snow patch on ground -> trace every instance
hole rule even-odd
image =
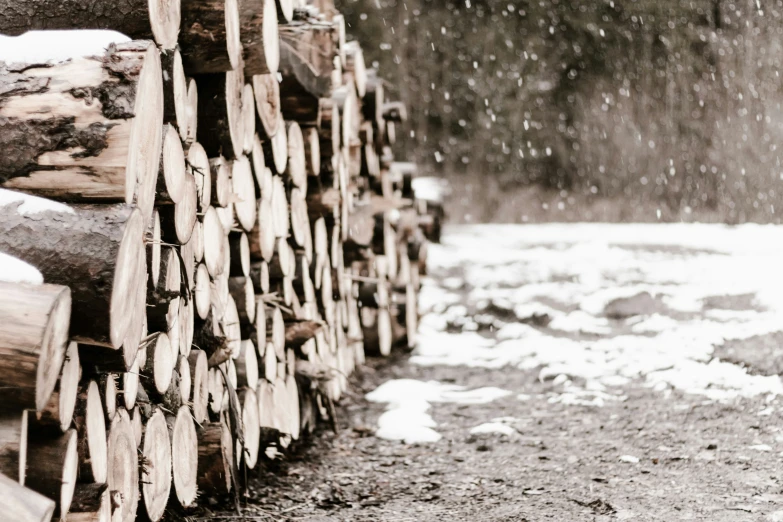
[[[432,403],[485,404],[510,395],[511,392],[494,387],[488,387],[470,390],[460,386],[444,384],[434,381],[425,382],[411,379],[399,379],[386,382],[365,396],[371,402],[388,403],[387,410],[379,417],[377,436],[384,439],[402,441],[407,444],[437,442],[442,437],[435,429],[437,424],[428,413]]]
[[[0,253],[0,281],[11,283],[43,284],[43,276],[36,268],[21,260],[6,254]]]

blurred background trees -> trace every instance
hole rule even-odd
[[[783,143],[783,118],[780,67],[783,62],[783,0],[459,0],[339,0],[354,34],[361,34],[368,62],[379,62],[383,75],[402,79],[403,91],[397,94],[409,104],[411,118],[400,146],[420,163],[423,173],[447,177],[455,190],[451,216],[457,220],[526,221],[551,203],[563,211],[594,201],[617,201],[624,209],[617,218],[676,219],[694,216],[738,222],[750,220],[778,222],[783,208],[783,172],[779,150]],[[577,209],[569,216],[590,219]]]

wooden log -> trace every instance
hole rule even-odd
[[[290,181],[294,186],[307,189],[307,176],[305,150],[304,138],[301,128],[298,123],[291,121],[285,121],[287,136],[288,159],[284,173],[286,180]]]
[[[255,186],[254,177],[249,159],[245,156],[242,156],[233,163],[232,174],[233,203],[237,219],[242,229],[249,232],[253,229],[256,222],[257,210],[257,203],[255,195]]]
[[[231,232],[229,235],[230,268],[229,275],[232,277],[245,277],[249,275],[251,261],[250,244],[247,233],[242,232]]]
[[[177,130],[182,141],[186,143],[188,136],[188,82],[185,75],[180,53],[177,49],[165,50],[161,53],[161,62],[163,74],[163,109],[164,107],[163,118],[164,123],[173,125]]]
[[[250,340],[243,340],[239,357],[233,361],[236,369],[237,381],[237,386],[250,388],[254,390],[257,386],[259,377],[259,370],[255,344]]]
[[[111,45],[104,53],[102,45],[97,45],[94,54],[57,62],[0,64],[0,69],[13,85],[4,96],[0,116],[5,122],[1,144],[6,152],[0,159],[0,186],[69,201],[111,201],[137,204],[146,220],[151,216],[162,142],[163,100],[161,66],[158,50],[152,42],[139,41]],[[38,33],[29,45],[54,48],[66,45],[64,33]],[[40,107],[57,107],[56,111],[42,111]]]
[[[157,182],[156,204],[169,203],[179,203],[185,196],[185,186],[187,173],[185,161],[185,156],[178,132],[173,125],[166,124],[163,131],[163,145]]]
[[[271,280],[279,280],[285,277],[292,275],[291,264],[291,249],[284,238],[277,239],[275,252],[271,261],[269,264],[269,275]]]
[[[43,0],[25,0],[24,2],[4,1],[0,4],[0,9],[4,14],[0,23],[0,32],[9,35],[17,35],[34,30],[73,29],[110,29],[124,34],[136,39],[154,39],[162,49],[172,49],[176,46],[180,23],[180,2],[176,0],[166,0],[150,4],[144,0],[127,0],[120,9],[111,8],[114,6],[83,0],[71,0],[53,5]]]
[[[198,142],[194,142],[188,149],[187,160],[188,170],[193,177],[196,183],[198,207],[199,212],[203,214],[212,202],[212,173],[210,163],[206,152]]]
[[[239,0],[240,33],[243,50],[244,71],[246,75],[269,74],[277,73],[280,59],[280,41],[275,0]]]
[[[233,442],[231,432],[223,418],[218,423],[204,424],[198,431],[198,489],[218,495],[226,495],[231,491],[233,482],[232,478],[233,448]]]
[[[177,364],[175,368],[175,372],[179,381],[179,391],[182,404],[190,406],[191,402],[192,383],[188,357],[184,355],[180,354]]]
[[[123,373],[122,379],[122,389],[123,401],[125,408],[129,411],[133,410],[136,405],[136,401],[139,388],[140,362],[140,356],[137,357],[131,366],[128,371]],[[146,357],[146,350],[143,355]]]
[[[171,454],[172,460],[172,471],[175,499],[185,508],[192,506],[196,500],[197,492],[198,458],[198,439],[193,419],[187,406],[182,406],[177,412],[176,416],[167,416],[166,420],[168,427],[172,450]]]
[[[264,151],[266,164],[274,173],[281,174],[285,172],[288,160],[288,146],[287,142],[288,136],[282,114],[278,112],[277,117],[278,121],[277,125],[278,131],[270,139],[263,142],[262,146]]]
[[[160,207],[158,210],[161,220],[161,236],[164,242],[172,244],[186,244],[190,239],[194,229],[197,218],[198,195],[196,183],[194,178],[187,175],[184,179],[182,200],[174,205]]]
[[[287,433],[295,440],[298,440],[300,436],[300,401],[299,392],[295,377],[293,373],[290,373],[285,380],[285,387],[287,399],[288,427]]]
[[[391,317],[388,308],[380,308],[362,307],[361,314],[363,333],[364,349],[365,353],[373,355],[387,356],[391,353],[392,343],[392,332]]]
[[[71,291],[66,287],[55,285],[39,285],[6,283],[0,282],[0,335],[0,384],[6,395],[0,411],[18,414],[24,409],[43,410],[54,391],[66,352],[71,309]]]
[[[108,423],[115,418],[117,410],[117,398],[118,394],[117,379],[117,374],[111,373],[107,373],[97,376],[97,381],[104,408],[104,414]]]
[[[234,159],[242,155],[243,149],[244,134],[242,112],[242,93],[244,85],[244,77],[241,71],[230,71],[224,74],[202,75],[197,77],[199,96],[198,114],[199,114],[198,140],[210,157],[222,156],[228,159]]]
[[[289,200],[290,206],[290,215],[291,237],[294,243],[299,247],[305,248],[307,243],[308,238],[310,238],[310,220],[308,212],[308,205],[305,198],[305,191],[295,186],[291,191]]]
[[[199,318],[203,320],[208,316],[211,304],[209,275],[205,264],[200,263],[196,272],[196,288],[194,293],[194,297],[196,312]]]
[[[165,416],[161,408],[156,408],[154,412],[144,425],[144,432],[139,475],[141,483],[141,491],[146,516],[151,522],[156,522],[163,517],[170,494],[172,479],[171,445]]]
[[[261,436],[263,441],[277,440],[278,431],[275,425],[275,419],[274,388],[272,382],[265,380],[261,380],[256,391],[257,399],[259,407],[259,423],[261,430]]]
[[[18,522],[49,522],[52,518],[55,508],[55,502],[31,489],[23,486],[16,480],[0,473],[0,511],[7,520]]]
[[[283,359],[285,355],[285,324],[282,312],[279,308],[275,307],[267,315],[267,335],[271,342],[275,353],[279,359]]]
[[[289,210],[289,206],[285,188],[282,178],[276,175],[273,180],[273,194],[271,202],[272,206],[272,222],[274,230],[274,234],[279,240],[288,236],[290,227]]]
[[[250,279],[253,284],[255,292],[258,294],[264,294],[268,293],[270,288],[268,264],[263,261],[251,263]]]
[[[330,96],[333,86],[331,74],[334,67],[334,58],[337,51],[334,35],[334,27],[331,23],[318,20],[313,17],[291,23],[280,27],[280,34],[283,45],[280,51],[280,71],[283,79],[280,91],[292,96],[305,94],[317,99]]]
[[[153,388],[158,394],[162,395],[166,393],[172,383],[172,379],[175,362],[175,353],[178,353],[178,347],[172,347],[168,335],[160,331],[152,337],[146,346],[146,363],[144,368],[141,372],[142,381],[147,389]]]
[[[346,42],[344,49],[346,58],[344,72],[352,75],[356,88],[357,93],[360,98],[365,96],[367,89],[367,71],[363,53],[361,47],[357,41]]]
[[[320,112],[318,129],[320,138],[324,144],[321,148],[322,155],[328,159],[339,155],[341,144],[341,130],[342,128],[339,109],[331,98],[321,98],[319,102]]]
[[[233,297],[229,295],[225,312],[222,323],[222,327],[225,334],[228,345],[228,351],[232,358],[236,358],[240,352],[241,346],[241,329],[239,315],[236,303]]]
[[[26,459],[27,454],[26,450],[28,426],[28,411],[26,410],[17,415],[11,415],[0,418],[0,473],[5,475],[14,479],[20,484],[24,484],[27,466]]]
[[[243,442],[241,453],[237,455],[237,463],[239,466],[241,460],[248,469],[254,469],[258,461],[261,434],[259,416],[259,405],[255,391],[255,387],[251,388],[240,388],[237,392],[241,409]]]
[[[316,127],[320,125],[321,111],[319,98],[308,94],[297,93],[281,96],[280,101],[280,109],[285,120],[290,121],[294,121],[303,126],[312,127]]]
[[[228,207],[231,203],[233,189],[231,183],[231,163],[223,157],[219,157],[210,160],[211,177],[212,183],[211,192],[211,201],[212,205],[220,207]]]
[[[220,73],[234,70],[241,65],[242,44],[240,38],[240,20],[237,0],[229,0],[218,2],[212,2],[208,0],[196,0],[183,3],[181,13],[181,28],[179,36],[179,45],[182,51],[183,63],[187,74],[197,74]]]
[[[97,381],[92,380],[85,384],[80,390],[74,417],[74,423],[77,429],[78,436],[79,472],[80,479],[85,482],[105,482],[107,478],[108,462],[106,426],[100,391]]]
[[[242,126],[243,133],[242,142],[242,146],[244,154],[251,154],[256,133],[256,125],[255,102],[253,88],[250,83],[246,83],[243,87],[241,100],[242,110],[242,117],[243,121]]]
[[[191,402],[194,419],[197,424],[202,425],[207,419],[207,410],[209,398],[209,372],[206,353],[200,350],[192,350],[188,358],[188,365],[190,372],[190,379],[192,383],[192,398]]]
[[[281,111],[280,86],[276,76],[272,74],[255,74],[251,77],[256,105],[256,112],[258,120],[256,129],[262,139],[270,139],[276,135],[281,121],[280,115]]]
[[[166,332],[167,336],[165,342],[168,346],[173,346],[172,350],[179,349],[181,334],[181,329],[179,324],[180,310],[183,303],[182,292],[182,280],[180,259],[174,247],[164,247],[161,258],[161,275],[157,288],[151,288],[147,294],[147,316],[148,326],[151,330]]]
[[[55,437],[38,435],[35,421],[30,419],[26,449],[26,457],[27,467],[24,485],[56,501],[55,513],[59,513],[61,519],[66,519],[73,496],[76,483],[78,469],[77,434],[76,430],[71,429]]]
[[[266,345],[263,355],[263,378],[270,383],[274,383],[277,377],[277,358],[274,344],[270,340]]]
[[[294,10],[295,4],[294,0],[276,0],[276,4],[278,19],[280,24],[286,24],[292,21],[294,16]]]
[[[134,431],[128,413],[123,409],[118,412],[110,427],[107,445],[109,455],[107,484],[110,491],[119,493],[120,505],[116,507],[113,517],[122,522],[133,522],[136,518],[140,494],[139,479],[139,466]]]
[[[106,484],[91,483],[93,484],[77,484],[75,489],[68,516],[67,518],[68,522],[111,522],[112,512],[112,496]]]
[[[203,223],[205,251],[204,260],[206,266],[209,274],[214,278],[222,274],[225,263],[225,257],[230,254],[225,250],[225,233],[219,217],[214,207],[210,207],[207,211],[204,217]]]
[[[187,78],[187,101],[186,105],[187,109],[187,132],[185,140],[184,140],[187,145],[191,145],[195,143],[197,138],[198,120],[198,89],[196,81],[192,78]]]
[[[296,258],[296,268],[294,280],[294,288],[300,300],[305,303],[314,303],[316,300],[316,292],[310,274],[310,263],[305,255],[298,255]]]
[[[209,360],[209,366],[216,366],[230,357],[230,353],[226,334],[223,330],[216,308],[212,305],[208,318],[196,327],[194,338],[194,346],[205,352]]]
[[[261,199],[258,204],[258,218],[248,237],[249,243],[249,252],[251,260],[258,261],[271,261],[274,254],[274,250],[276,242],[276,238],[273,219],[273,204],[268,199]]]
[[[318,130],[314,127],[303,128],[306,165],[307,176],[316,177],[320,175],[321,169],[321,158],[320,139],[318,134]]]
[[[71,289],[73,304],[70,328],[72,338],[119,349],[126,342],[126,361],[130,364],[138,346],[138,339],[129,345],[125,338],[131,325],[133,311],[144,309],[143,295],[137,296],[136,290],[146,277],[143,237],[145,227],[141,212],[124,206],[81,207],[50,204],[41,199],[1,190],[0,197],[7,199],[7,204],[0,204],[0,252],[14,256],[37,268],[48,283],[68,285]],[[26,205],[41,205],[36,211]]]
[[[305,343],[314,338],[317,333],[324,327],[320,322],[310,321],[290,321],[285,323],[285,346],[291,348],[301,348]]]
[[[383,144],[383,132],[385,128],[383,116],[383,104],[385,101],[385,89],[383,80],[379,75],[377,69],[369,69],[367,72],[367,78],[366,93],[363,99],[362,108],[364,119],[372,123],[375,138],[374,143],[377,147]]]
[[[59,378],[52,394],[43,409],[36,414],[38,425],[62,432],[67,431],[71,426],[76,405],[81,375],[81,369],[77,344],[72,342],[67,347]],[[6,395],[3,402],[9,402],[8,391],[4,391]]]
[[[243,325],[252,325],[255,321],[256,302],[253,283],[249,278],[241,277],[229,278],[229,291],[234,301],[237,305],[237,309],[239,322]]]

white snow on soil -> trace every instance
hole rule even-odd
[[[65,204],[15,191],[6,189],[0,189],[0,207],[14,204],[18,204],[17,212],[21,215],[26,216],[48,211],[73,214],[74,209]]]
[[[435,381],[426,382],[409,379],[399,379],[386,382],[365,397],[370,401],[388,404],[386,412],[382,414],[378,421],[379,427],[375,434],[380,438],[403,441],[408,444],[418,443],[437,442],[442,437],[435,429],[437,424],[428,413],[432,403],[483,404],[508,396],[511,392],[493,387],[488,387],[470,390],[460,386],[443,384]]]
[[[780,377],[751,375],[744,368],[714,358],[714,348],[729,340],[742,340],[783,330],[783,227],[752,225],[734,226],[695,224],[554,224],[521,226],[490,225],[447,227],[442,244],[429,246],[429,276],[423,285],[420,303],[422,314],[418,345],[410,361],[419,366],[462,366],[475,368],[537,370],[541,380],[552,380],[555,390],[548,400],[569,405],[599,407],[610,401],[626,400],[620,387],[637,381],[665,394],[674,389],[720,401],[744,397],[783,394]],[[606,305],[619,298],[633,298],[647,292],[652,303],[625,319],[609,319],[605,314]],[[391,433],[397,421],[403,426],[407,418],[403,413],[385,418],[380,432]],[[422,400],[427,406],[416,411],[426,412],[432,400]],[[527,390],[515,389],[523,397]]]
[[[15,37],[0,35],[0,62],[13,63],[31,63],[60,62],[75,58],[103,55],[108,46],[112,44],[130,42],[130,38],[116,31],[104,30],[50,30],[46,31],[31,31]]]
[[[43,276],[36,268],[21,260],[0,252],[0,281],[12,283],[43,284]]]

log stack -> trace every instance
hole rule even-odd
[[[168,510],[189,510],[202,498],[224,496],[245,487],[246,472],[310,434],[320,420],[334,423],[335,408],[353,371],[367,354],[388,355],[394,345],[413,348],[418,317],[416,302],[426,249],[414,200],[392,166],[393,125],[404,120],[404,106],[388,102],[378,72],[366,68],[359,42],[346,42],[344,21],[329,1],[298,8],[295,2],[267,0],[128,1],[120,11],[107,1],[72,1],[58,9],[45,0],[1,1],[0,33],[11,35],[0,49],[0,145],[0,383],[6,396],[0,408],[0,505],[1,520],[159,521]]]

